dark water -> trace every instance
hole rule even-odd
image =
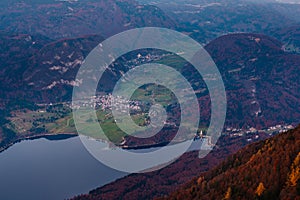
[[[51,139],[51,140],[43,138],[39,139],[23,141],[14,145],[0,154],[0,200],[43,200],[64,199],[73,197],[80,194],[87,193],[91,190],[111,182],[128,174],[114,170],[102,164],[89,154],[82,143],[79,137],[68,138],[70,139],[59,140]],[[196,141],[190,146],[189,151],[193,151],[198,150],[202,143],[201,141]],[[150,149],[130,150],[139,153],[144,153],[156,150],[160,148],[148,148]],[[109,146],[105,143],[86,139],[90,142],[97,143],[97,145],[104,146],[103,151]],[[120,158],[119,161],[125,163],[127,158]],[[163,163],[164,160],[158,159],[158,163]],[[157,165],[151,161],[150,165]]]
[[[86,193],[90,190],[110,182],[118,178],[125,176],[126,174],[109,168],[102,164],[91,156],[86,150],[78,137],[62,140],[53,140],[41,139],[24,141],[13,146],[0,154],[0,200],[16,200],[20,199],[24,200],[28,199],[33,200],[62,199],[69,198],[82,193]]]

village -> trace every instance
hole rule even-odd
[[[103,111],[107,110],[111,110],[113,108],[119,111],[123,112],[127,112],[129,108],[131,114],[144,113],[145,103],[134,100],[126,100],[119,96],[115,97],[111,94],[101,96],[89,98],[89,101],[82,101],[80,106],[85,107],[90,107],[95,109],[99,109]],[[261,129],[257,129],[253,127],[246,128],[240,129],[242,128],[225,127],[221,135],[228,136],[233,139],[239,137],[243,138],[246,142],[251,143],[251,142],[260,140],[262,136],[267,137],[281,133],[295,128],[293,127],[295,126],[286,124],[284,125],[279,124]],[[194,135],[193,141],[197,141],[199,140],[207,144],[205,145],[213,147],[213,144],[211,142],[211,137],[206,135],[206,129],[200,130]],[[171,126],[177,128],[176,123],[169,124],[172,122],[165,122],[165,126],[173,125]]]
[[[146,104],[143,102],[135,100],[125,100],[125,98],[118,96],[115,97],[111,94],[106,94],[108,95],[90,97],[86,100],[80,101],[76,106],[72,106],[73,109],[77,109],[83,107],[88,107],[105,111],[106,110],[110,110],[113,108],[117,110],[117,111],[126,112],[129,110],[133,113],[137,113],[143,111]],[[289,124],[289,125],[278,124],[273,126],[264,128],[260,130],[253,127],[250,127],[246,129],[237,128],[229,127],[224,128],[222,135],[227,135],[231,137],[246,137],[251,135],[255,138],[249,138],[248,141],[252,141],[254,139],[259,139],[259,133],[266,133],[270,135],[274,135],[280,133],[285,132],[289,130],[294,129],[294,126]],[[71,107],[71,102],[67,104]],[[173,122],[172,125],[177,126]],[[201,136],[195,136],[196,138]]]
[[[290,131],[288,130],[294,129],[294,126],[292,125],[281,125],[280,124],[273,126],[269,127],[259,130],[253,127],[251,127],[247,129],[242,129],[229,127],[225,128],[224,132],[221,134],[226,135],[227,135],[231,137],[245,137],[247,141],[247,142],[251,142],[255,140],[259,140],[260,138],[260,134],[266,134],[270,136],[285,132]]]
[[[125,112],[129,111],[128,110],[137,112],[142,110],[142,108],[145,104],[140,101],[134,100],[127,100],[123,97],[119,96],[114,96],[111,94],[106,94],[108,95],[95,96],[81,100],[80,100],[75,103],[66,103],[66,106],[70,106],[73,109],[88,108],[99,109],[103,111],[108,110],[112,110],[112,107],[113,108],[118,111]]]

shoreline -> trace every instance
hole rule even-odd
[[[0,154],[14,145],[23,141],[30,140],[34,140],[44,138],[48,140],[54,141],[57,140],[63,140],[79,136],[78,134],[72,133],[62,133],[54,134],[46,133],[48,134],[43,134],[27,136],[22,138],[19,138],[2,147],[0,147]],[[118,147],[125,150],[138,150],[149,149],[158,147],[162,147],[169,144],[169,142],[160,142],[162,143],[152,144],[147,144],[130,146],[126,145],[115,145]]]
[[[52,134],[46,133],[48,134],[43,134],[27,136],[22,138],[19,138],[2,147],[0,147],[0,154],[14,145],[23,141],[30,140],[34,140],[44,138],[48,140],[61,140],[68,139],[70,138],[79,136],[78,134],[72,133],[66,133]],[[138,145],[132,146],[122,145],[118,145],[116,146],[125,150],[133,150],[148,149],[157,147],[161,147],[166,145],[170,142],[161,142],[163,143],[153,144]]]
[[[2,147],[0,147],[0,153],[1,153],[8,149],[14,145],[23,141],[30,140],[34,140],[44,138],[48,140],[62,140],[67,139],[78,136],[78,134],[72,133],[67,133],[55,134],[51,134],[47,133],[49,134],[43,134],[28,136],[21,138],[19,138]]]
[[[161,147],[165,146],[169,144],[169,142],[160,142],[162,143],[153,144],[137,145],[133,146],[121,145],[119,147],[125,150],[135,150],[148,149],[157,147]]]

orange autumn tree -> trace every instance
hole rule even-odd
[[[223,199],[225,200],[229,200],[231,197],[231,193],[232,191],[230,186],[227,190],[227,191],[224,198]]]
[[[266,189],[264,186],[265,185],[261,182],[260,182],[256,190],[255,194],[258,194],[256,195],[261,196],[262,194]]]
[[[300,152],[299,152],[293,163],[291,167],[291,170],[288,177],[288,184],[289,186],[293,186],[293,187],[297,185],[297,183],[300,178]]]

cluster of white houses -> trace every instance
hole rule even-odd
[[[78,109],[87,107],[97,109],[106,110],[110,110],[113,108],[119,111],[123,112],[127,112],[128,109],[132,111],[141,111],[142,109],[142,104],[140,101],[132,100],[128,100],[123,97],[119,96],[114,96],[111,94],[107,94],[109,95],[95,96],[74,102],[73,101],[72,108],[73,109]]]
[[[223,134],[228,135],[231,137],[245,137],[249,138],[246,140],[249,142],[253,140],[254,139],[259,139],[260,136],[258,135],[261,133],[265,133],[271,135],[277,134],[279,133],[286,132],[289,130],[294,129],[294,126],[292,125],[277,125],[273,126],[260,130],[257,129],[252,127],[245,130],[245,129],[232,128],[230,127],[226,128]]]

